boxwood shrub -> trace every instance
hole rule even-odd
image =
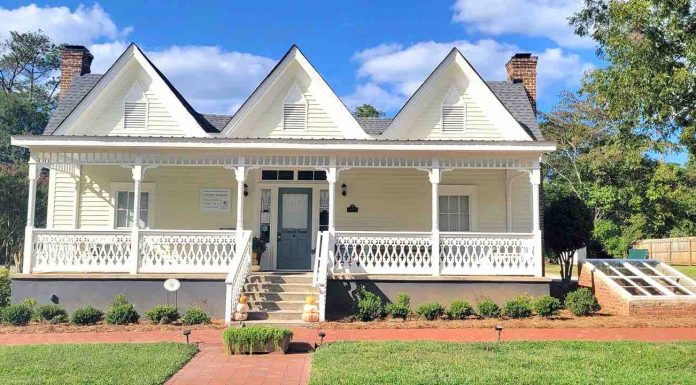
[[[507,301],[505,305],[502,310],[502,314],[506,317],[511,318],[526,318],[532,316],[532,306],[531,297],[523,295],[513,299]]]
[[[268,343],[272,342],[276,350],[281,350],[284,339],[289,338],[291,339],[293,334],[291,330],[283,328],[268,326],[250,326],[246,327],[240,327],[228,328],[224,330],[222,338],[227,351],[231,354],[247,353],[250,354],[255,351],[263,350]]]
[[[35,312],[37,319],[42,322],[59,323],[65,323],[69,320],[67,311],[58,305],[56,304],[47,304],[43,305],[36,306]]]
[[[387,314],[394,318],[407,319],[410,314],[410,296],[406,293],[399,293],[396,299],[393,303],[388,304],[385,309]]]
[[[206,311],[201,308],[195,307],[187,309],[184,315],[181,320],[184,325],[207,324],[211,324],[211,319],[209,315]]]
[[[24,304],[13,304],[7,306],[3,308],[0,314],[3,323],[4,323],[16,326],[22,326],[26,325],[31,321],[33,313],[31,308]]]
[[[447,313],[450,319],[459,320],[465,319],[470,316],[474,315],[475,313],[473,308],[468,301],[464,300],[458,300],[452,302],[449,309]]]
[[[576,316],[588,316],[600,310],[600,307],[595,296],[588,288],[581,288],[572,292],[568,293],[565,299],[565,307],[569,310]]]
[[[546,295],[538,298],[534,301],[533,306],[534,310],[537,315],[543,317],[552,317],[557,315],[562,307],[561,302],[556,298]]]
[[[5,268],[0,268],[0,308],[4,307],[10,304],[11,292],[11,282],[9,274],[9,270]]]
[[[498,305],[493,301],[489,299],[482,299],[478,304],[478,313],[481,317],[486,318],[494,318],[500,316],[500,309]]]
[[[123,295],[117,295],[112,302],[112,307],[106,312],[106,321],[108,324],[121,325],[125,325],[133,323],[137,323],[140,317],[133,305],[129,303]]]
[[[371,321],[380,318],[384,316],[384,309],[381,298],[373,293],[366,290],[364,286],[361,286],[357,295],[358,300],[357,307],[357,318],[362,321]]]
[[[95,324],[101,321],[104,317],[104,313],[100,310],[95,308],[90,305],[80,308],[76,309],[73,313],[71,318],[71,322],[77,325],[86,325]]]
[[[156,324],[169,324],[178,320],[179,319],[179,315],[178,311],[175,307],[167,305],[156,305],[149,310],[145,314],[148,319],[152,322]]]
[[[423,318],[427,320],[435,320],[441,317],[445,312],[445,307],[438,303],[423,303],[416,309],[416,313]]]

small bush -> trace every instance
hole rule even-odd
[[[56,304],[48,304],[44,305],[37,306],[35,310],[35,314],[38,320],[43,322],[58,323],[63,323],[68,321],[68,314],[66,310]]]
[[[578,290],[568,293],[565,300],[565,305],[568,310],[576,316],[587,316],[597,312],[600,308],[595,296],[593,294],[588,288],[580,288]]]
[[[500,309],[498,305],[493,301],[489,299],[484,299],[478,303],[478,313],[481,317],[486,318],[494,318],[500,316]]]
[[[473,315],[474,311],[473,307],[470,305],[468,301],[464,300],[459,300],[451,303],[450,307],[447,314],[448,314],[449,318],[457,320],[461,320]]]
[[[9,274],[9,270],[5,268],[0,268],[0,308],[6,306],[10,304],[11,292],[11,282]]]
[[[511,300],[507,301],[505,305],[502,310],[502,314],[506,317],[511,318],[526,318],[532,316],[532,301],[530,297],[523,295]]]
[[[399,293],[396,299],[393,303],[388,304],[385,309],[387,314],[389,314],[393,318],[398,318],[407,319],[410,314],[410,296],[406,293]]]
[[[440,318],[445,312],[445,308],[438,303],[426,303],[421,305],[417,308],[416,313],[423,318],[427,320],[434,320]]]
[[[543,317],[552,317],[557,315],[562,307],[561,302],[556,298],[552,297],[548,295],[546,295],[536,299],[533,304],[533,307],[536,314]]]
[[[112,307],[106,312],[106,321],[108,324],[121,325],[125,325],[133,323],[137,323],[140,317],[133,305],[129,303],[123,295],[117,295],[112,302]]]
[[[283,341],[287,338],[292,338],[293,333],[289,329],[266,326],[250,326],[238,328],[227,328],[223,333],[223,341],[227,350],[230,354],[247,353],[251,354],[252,352],[263,350],[269,342],[273,342],[275,349],[280,351]]]
[[[21,303],[31,309],[32,313],[32,319],[36,321],[40,321],[37,311],[38,306],[38,302],[36,298],[30,297],[29,298],[25,298]]]
[[[357,317],[362,321],[371,321],[383,317],[384,314],[384,310],[381,299],[375,294],[368,291],[362,285],[358,292]]]
[[[205,310],[195,307],[191,308],[187,309],[182,319],[182,323],[185,325],[206,324],[211,324],[211,318]]]
[[[2,318],[2,322],[8,324],[16,326],[20,326],[27,325],[31,321],[33,312],[31,308],[24,304],[12,304],[14,305],[9,305],[2,309],[1,318]]]
[[[86,325],[95,324],[101,321],[105,314],[100,310],[89,305],[84,307],[76,309],[73,313],[71,318],[71,322],[78,325]]]
[[[148,319],[152,322],[156,324],[168,324],[174,322],[179,319],[179,315],[178,311],[175,307],[166,305],[156,305],[149,310],[145,314]]]

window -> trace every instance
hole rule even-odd
[[[262,170],[262,180],[294,180],[294,170]]]
[[[463,97],[456,87],[452,87],[443,102],[442,107],[442,132],[444,133],[463,132],[465,128],[466,114],[466,106]]]
[[[470,207],[469,196],[463,195],[439,195],[439,222],[441,231],[450,232],[457,232],[470,231]]]
[[[329,204],[329,190],[324,189],[320,190],[319,217],[319,231],[328,231]]]
[[[297,179],[300,180],[308,180],[321,181],[326,180],[326,172],[324,171],[308,171],[304,170],[302,171],[298,171]]]
[[[298,85],[294,84],[291,88],[286,97],[283,106],[283,130],[302,130],[306,129],[308,104]]]
[[[133,210],[134,210],[134,191],[117,191],[116,214],[116,228],[128,228],[132,227],[134,216]],[[149,192],[141,192],[141,198],[139,218],[139,227],[142,228],[148,227],[149,201]]]

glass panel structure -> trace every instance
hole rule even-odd
[[[641,297],[696,297],[696,282],[682,273],[657,260],[650,260],[590,259],[585,262],[594,267],[632,296]]]

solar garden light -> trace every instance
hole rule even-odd
[[[496,325],[495,328],[495,330],[497,334],[497,341],[500,342],[501,338],[501,334],[503,330],[503,326],[501,325]]]
[[[322,330],[320,330],[317,335],[320,339],[319,344],[319,346],[322,346],[323,344],[323,340],[326,335],[326,332]]]
[[[186,329],[181,333],[185,336],[186,340],[186,343],[189,344],[189,335],[191,334],[191,330]]]

